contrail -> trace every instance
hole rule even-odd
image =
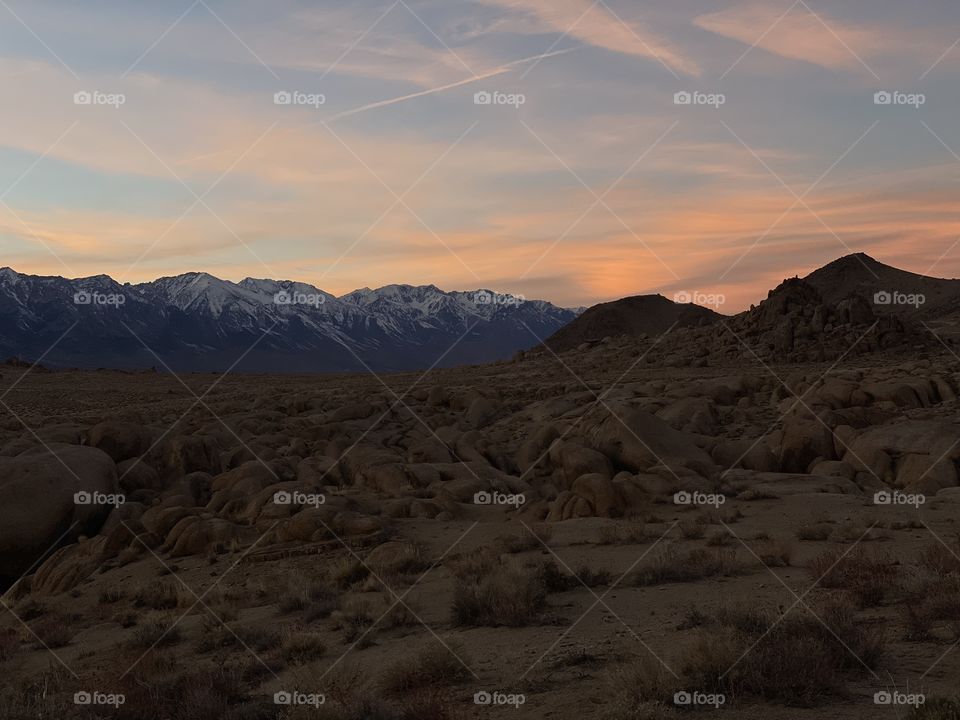
[[[510,72],[516,66],[549,58],[562,55],[584,49],[584,45],[541,54],[508,62],[490,71],[458,81],[397,97],[371,103],[333,115],[320,122],[312,122],[301,126],[280,131],[287,132],[306,129],[371,110],[446,91]],[[175,165],[189,164],[206,158],[221,155],[228,151],[223,150],[201,155],[185,160],[178,161]]]
[[[403,102],[412,99],[442,92],[510,72],[514,66],[536,61],[582,49],[581,47],[575,47],[512,61],[487,72],[455,82],[398,97],[370,103],[351,110],[347,110],[327,118],[324,122],[330,122],[370,110]]]

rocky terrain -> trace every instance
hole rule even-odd
[[[588,312],[562,332],[571,338],[519,353],[512,361],[420,373],[263,376],[85,371],[53,372],[16,362],[0,369],[0,577],[5,588],[0,636],[4,718],[270,719],[601,718],[612,720],[679,718],[693,712],[725,718],[958,718],[960,659],[960,359],[923,314],[892,312],[858,292],[832,298],[824,274],[785,281],[751,311],[701,322],[591,336],[607,322]]]

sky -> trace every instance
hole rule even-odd
[[[855,251],[918,273],[960,277],[960,123],[960,6],[953,0],[927,0],[916,4],[878,0],[675,0],[655,3],[632,0],[167,0],[163,2],[0,0],[0,262],[21,272],[79,277],[105,273],[126,283],[199,270],[230,280],[265,277],[305,281],[335,294],[393,283],[432,284],[446,290],[494,289],[574,307],[647,292],[700,294],[724,301],[721,311],[737,311],[761,300],[776,283]]]

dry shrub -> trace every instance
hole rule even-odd
[[[387,560],[379,563],[373,570],[382,582],[392,586],[408,585],[416,580],[418,576],[429,569],[433,563],[428,559],[427,550],[421,543],[402,543]]]
[[[282,647],[282,658],[291,665],[303,665],[320,659],[326,652],[326,645],[317,633],[290,632],[284,641]]]
[[[847,520],[841,523],[834,529],[829,538],[832,542],[848,544],[859,541],[864,542],[890,539],[892,536],[891,532],[869,518],[861,518],[856,520]]]
[[[14,656],[19,649],[20,644],[20,640],[16,632],[12,630],[4,630],[0,632],[0,662],[5,662]]]
[[[776,493],[769,489],[765,488],[750,488],[736,495],[737,500],[746,501],[774,500],[780,497]]]
[[[68,670],[58,664],[47,671],[27,674],[17,682],[6,679],[0,686],[0,705],[3,709],[3,717],[12,720],[30,720],[42,718],[68,718],[75,717],[76,707],[71,693],[75,690],[70,686],[72,679]]]
[[[333,583],[341,589],[346,590],[358,583],[365,581],[370,574],[369,569],[358,559],[352,556],[343,557],[331,570],[330,576]]]
[[[159,677],[147,674],[148,670],[138,667],[125,678],[120,690],[125,696],[125,702],[122,708],[123,717],[135,720],[206,720],[210,718],[245,718],[268,717],[263,711],[258,715],[253,713],[254,706],[244,687],[240,671],[232,667],[204,668],[168,677]],[[270,706],[274,708],[271,697]]]
[[[850,672],[877,667],[884,653],[885,642],[882,634],[857,622],[852,607],[833,603],[818,611],[819,618],[798,611],[781,618],[762,611],[727,611],[718,614],[684,656],[683,670],[685,684],[706,692],[720,692],[732,696],[747,695],[791,705],[812,706],[843,695],[843,677]]]
[[[743,516],[742,512],[739,509],[731,507],[723,507],[719,508],[705,508],[700,510],[697,515],[696,521],[703,525],[728,525],[737,523]]]
[[[166,610],[176,608],[180,601],[180,593],[175,583],[157,580],[138,588],[133,597],[133,603],[135,607],[145,607],[156,610]]]
[[[575,570],[569,571],[562,569],[553,559],[531,567],[535,568],[541,575],[543,583],[547,592],[552,593],[562,592],[584,588],[590,588],[607,585],[611,582],[612,576],[608,570],[592,568],[585,564],[580,566]]]
[[[724,528],[713,531],[707,539],[706,545],[712,547],[726,547],[732,545],[735,539],[732,533],[728,530]]]
[[[112,586],[103,589],[99,595],[99,604],[113,604],[124,598],[125,594],[122,588]]]
[[[408,657],[391,666],[383,673],[381,681],[383,692],[390,694],[406,693],[415,690],[453,684],[467,678],[469,673],[459,658],[460,650],[456,648],[448,648],[436,641],[432,642]]]
[[[754,544],[752,548],[755,554],[759,557],[761,562],[768,567],[786,567],[790,566],[794,551],[793,544],[787,540],[775,540],[767,538],[760,540]]]
[[[937,639],[960,640],[960,563],[950,550],[939,543],[933,543],[923,549],[919,555],[917,564],[900,584],[904,597],[901,609],[901,617],[904,623],[906,639],[916,641],[931,641]],[[950,630],[946,639],[938,634],[944,624]]]
[[[378,624],[385,629],[418,626],[420,622],[412,608],[409,600],[405,599],[401,602],[397,602],[396,599],[385,598],[385,609]]]
[[[459,720],[465,717],[461,709],[443,688],[425,687],[414,691],[401,699],[397,705],[398,720]],[[368,720],[368,716],[364,716],[362,720]]]
[[[352,643],[363,637],[369,637],[368,631],[372,628],[376,619],[372,603],[364,598],[347,598],[341,604],[340,609],[334,614],[335,626],[344,631],[344,642]]]
[[[960,574],[960,547],[952,549],[938,542],[932,542],[921,550],[918,560],[920,566],[932,572],[940,575],[955,574]]]
[[[648,586],[674,582],[690,582],[713,577],[734,575],[741,571],[743,565],[737,560],[736,551],[720,548],[714,551],[698,548],[685,553],[678,551],[675,546],[670,546],[656,557],[652,564],[637,570],[632,577],[632,584],[636,586]]]
[[[27,598],[16,606],[16,616],[26,622],[41,617],[47,613],[48,609],[46,605],[43,601],[33,598]]]
[[[305,621],[311,622],[328,617],[336,609],[338,601],[338,594],[334,587],[324,580],[315,579],[289,586],[278,598],[278,609],[283,613],[301,612]]]
[[[262,653],[276,648],[282,644],[282,637],[279,631],[271,627],[255,626],[248,625],[233,628],[237,642],[259,653]]]
[[[908,715],[908,720],[960,720],[960,700],[952,698],[928,698],[924,704],[917,707]]]
[[[277,720],[460,720],[466,717],[461,710],[462,698],[453,699],[448,688],[426,687],[418,688],[387,697],[371,682],[369,670],[361,664],[343,669],[327,678],[327,702],[318,709],[304,707],[292,709]]]
[[[625,526],[614,524],[606,525],[600,529],[598,539],[598,544],[603,545],[620,545],[643,544],[647,542],[651,536],[644,521],[640,520]]]
[[[867,553],[863,548],[857,548],[851,551],[835,549],[826,550],[809,562],[807,568],[812,578],[825,588],[843,589],[851,594],[858,606],[862,608],[879,606],[898,586],[898,567],[889,556]]]
[[[33,633],[41,644],[49,648],[59,648],[68,645],[75,635],[75,631],[69,619],[61,615],[52,615],[41,620],[32,627]]]
[[[504,626],[519,627],[532,624],[538,620],[546,604],[547,590],[544,567],[519,567],[511,563],[499,562],[495,564],[485,564],[472,574],[462,574],[455,580],[452,619],[455,625],[468,626]]]
[[[830,536],[833,531],[832,525],[827,522],[816,522],[803,525],[798,528],[796,532],[797,538],[802,541],[826,541]]]
[[[695,689],[701,692],[731,694],[735,689],[732,685],[732,675],[727,674],[735,665],[744,652],[741,636],[730,628],[722,627],[699,635],[693,644],[687,650],[683,659],[682,673],[685,687]]]
[[[699,518],[688,518],[680,522],[678,526],[682,537],[688,540],[694,540],[703,538],[705,533],[704,523],[699,521]]]
[[[153,647],[162,647],[178,644],[182,637],[179,625],[174,625],[174,619],[165,617],[158,617],[149,619],[136,627],[129,642],[130,647],[147,649]]]
[[[682,687],[681,680],[675,677],[669,669],[650,653],[645,653],[628,662],[611,669],[607,675],[606,682],[610,704],[610,716],[618,720],[651,719],[663,717],[669,707],[672,707],[673,695]]]

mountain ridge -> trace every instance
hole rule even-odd
[[[717,342],[729,328],[738,328],[744,333],[761,339],[767,353],[789,353],[811,359],[834,356],[844,340],[835,338],[824,346],[822,333],[840,326],[863,329],[876,320],[879,337],[863,346],[871,348],[886,348],[903,341],[927,342],[923,336],[924,320],[936,319],[937,332],[946,337],[960,336],[960,280],[936,278],[906,271],[883,263],[864,253],[853,253],[839,258],[805,275],[789,278],[770,290],[764,300],[739,313],[724,315],[697,305],[673,302],[659,294],[634,296],[593,306],[546,340],[545,346],[555,352],[575,350],[617,336],[640,340],[680,330],[694,332],[700,338],[684,351],[704,358],[711,353],[703,345]]]
[[[573,319],[579,311],[485,289],[445,292],[435,286],[389,285],[373,290],[367,288],[337,297],[310,284],[293,281],[247,278],[235,283],[204,272],[190,272],[141,283],[120,283],[106,275],[69,279],[58,276],[27,275],[6,267],[0,269],[0,355],[43,360],[52,367],[108,367],[135,368],[165,365],[177,371],[235,370],[253,372],[391,371],[505,360]]]

